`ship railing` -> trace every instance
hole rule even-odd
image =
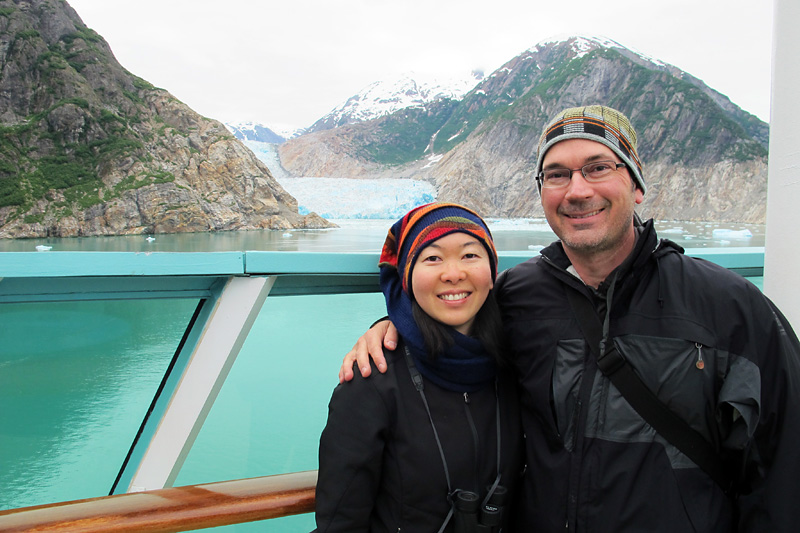
[[[314,493],[317,476],[317,471],[304,472],[162,489],[65,502],[0,512],[0,533],[48,531],[55,533],[77,532],[86,533],[163,533],[196,530],[283,517],[298,514],[314,512]]]
[[[151,253],[137,252],[7,252],[0,254],[0,305],[7,303],[189,298],[199,302],[115,480],[109,482],[108,497],[0,512],[0,531],[103,531],[91,528],[113,520],[132,520],[159,515],[147,529],[137,525],[128,531],[178,531],[214,525],[216,520],[248,521],[313,511],[313,481],[310,473],[234,481],[199,486],[171,488],[267,296],[341,294],[379,292],[376,253],[269,252]],[[764,248],[727,248],[723,249],[689,249],[686,253],[712,261],[741,274],[763,287]],[[63,523],[68,515],[81,528],[51,529],[47,526],[9,529],[25,517]],[[501,252],[499,269],[505,269],[532,257],[536,251]],[[161,519],[171,525],[156,525]]]

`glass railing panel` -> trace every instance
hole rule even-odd
[[[0,472],[0,509],[5,509],[107,495],[198,303],[196,299],[177,300],[143,300],[0,304]]]
[[[386,313],[382,293],[335,295],[268,297],[176,481],[177,486],[316,469],[319,437],[327,418],[327,404],[338,381],[338,370],[344,355],[352,346],[355,340],[372,322]],[[308,514],[215,529],[236,532],[286,532],[309,531],[314,528],[313,515]]]
[[[747,276],[747,279],[752,283],[758,287],[762,292],[763,290],[763,284],[764,280],[763,276]]]

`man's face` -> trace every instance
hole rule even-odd
[[[574,172],[568,186],[561,188],[542,188],[541,197],[545,215],[550,226],[568,250],[582,255],[609,252],[628,255],[633,246],[635,237],[632,223],[635,205],[643,201],[643,191],[634,187],[628,168],[620,168],[610,179],[597,183],[589,184],[578,169]],[[611,149],[600,143],[584,139],[569,139],[556,144],[546,153],[542,169],[558,167],[577,169],[590,162],[599,160],[622,161]]]

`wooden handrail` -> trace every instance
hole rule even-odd
[[[70,532],[91,533],[110,532],[165,533],[200,529],[306,513],[314,511],[317,470],[295,473],[154,490],[0,511],[0,532]]]

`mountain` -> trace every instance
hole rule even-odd
[[[307,129],[303,128],[290,131],[281,131],[277,132],[264,124],[252,122],[242,122],[238,123],[225,123],[226,128],[238,139],[244,141],[251,141],[261,143],[280,144],[289,139],[297,137],[306,133]]]
[[[427,180],[436,185],[439,199],[467,203],[488,216],[525,217],[542,215],[533,175],[539,134],[549,119],[565,107],[602,103],[617,108],[629,116],[640,135],[639,146],[649,191],[639,213],[662,220],[706,220],[763,223],[765,219],[768,126],[692,75],[604,38],[571,36],[542,42],[511,59],[459,99],[442,99],[424,106],[407,107],[375,119],[310,133],[289,141],[278,147],[282,166],[293,175],[356,178],[411,178]]]
[[[85,26],[75,11],[63,0],[0,1],[0,237],[80,236],[266,228],[326,227],[330,224],[315,215],[300,216],[295,199],[274,180],[266,166],[219,122],[202,117],[171,95],[128,72],[117,62],[104,38]]]
[[[251,141],[279,144],[285,142],[286,138],[276,133],[265,125],[251,122],[233,124],[229,123],[224,123],[228,129],[237,139]]]
[[[483,72],[475,71],[464,77],[442,80],[438,79],[424,80],[412,72],[403,75],[396,79],[377,81],[367,86],[309,127],[306,133],[331,129],[346,125],[368,121],[406,109],[423,109],[430,104],[443,100],[459,100],[483,78]]]

